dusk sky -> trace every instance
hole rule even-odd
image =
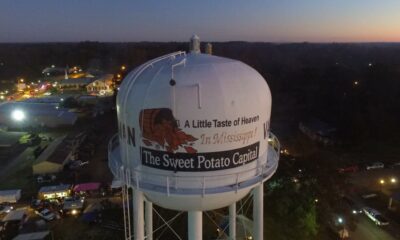
[[[269,1],[265,0],[208,0],[196,1],[174,0],[157,1],[153,0],[119,0],[115,1],[107,0],[0,0],[0,42],[43,42],[100,41],[116,42],[125,41],[185,41],[194,33],[198,34],[203,41],[230,41],[234,40],[276,42],[389,42],[400,41],[400,0],[394,0],[304,0],[300,1],[292,0]]]

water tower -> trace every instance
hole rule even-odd
[[[191,49],[190,53],[180,52],[172,53],[152,60],[138,67],[126,76],[121,86],[117,99],[117,112],[120,132],[109,142],[109,166],[115,177],[125,183],[127,187],[133,189],[133,216],[129,216],[129,194],[124,193],[124,213],[127,223],[126,238],[131,239],[130,221],[133,217],[134,239],[152,239],[152,203],[164,208],[188,212],[188,240],[202,240],[202,212],[229,206],[229,233],[231,239],[235,239],[236,203],[253,190],[253,203],[254,239],[263,240],[263,183],[273,175],[277,168],[279,157],[279,142],[269,131],[271,107],[271,93],[265,80],[256,70],[239,61],[200,53],[200,41],[197,36],[193,36],[190,43]]]

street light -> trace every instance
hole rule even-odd
[[[390,183],[396,183],[397,181],[397,179],[393,177],[393,179],[392,177],[390,181],[392,182]]]
[[[20,122],[24,120],[26,116],[25,117],[25,113],[21,110],[18,109],[14,110],[11,114],[12,119],[14,119],[16,121]]]
[[[121,68],[121,70],[124,70],[122,71],[126,70],[126,66],[122,65]]]
[[[386,184],[385,183],[385,180],[384,179],[380,179],[379,183],[382,185]]]
[[[343,223],[343,218],[342,217],[338,217],[338,223],[341,224]]]

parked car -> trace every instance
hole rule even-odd
[[[351,212],[351,213],[355,215],[360,214],[363,212],[363,208],[352,199],[350,197],[346,196],[343,197],[343,202],[347,205]]]
[[[42,176],[43,175],[37,177],[37,183],[41,184],[43,183],[47,183],[54,182],[56,180],[56,176],[54,175],[44,175]]]
[[[51,220],[55,219],[56,215],[51,211],[47,208],[40,208],[42,209],[35,210],[35,213],[47,221],[51,221]]]
[[[83,197],[66,197],[68,198],[64,198],[63,206],[62,208],[62,212],[66,214],[76,215],[80,213],[82,211],[84,204],[85,201]]]
[[[68,166],[68,168],[72,170],[73,169],[77,169],[84,166],[89,164],[89,161],[84,161],[84,162],[80,160],[74,160],[76,161],[72,161]]]
[[[364,199],[367,199],[374,198],[378,196],[377,193],[373,192],[367,192],[362,194],[361,193],[361,197]]]
[[[388,167],[391,168],[400,168],[400,162],[397,162],[392,164]]]
[[[359,170],[359,169],[358,165],[350,165],[352,166],[348,166],[337,169],[338,172],[341,173],[351,173],[358,172]]]
[[[366,166],[366,170],[379,169],[380,169],[384,168],[384,164],[381,162],[375,162],[371,164],[369,164]]]
[[[376,225],[381,226],[388,225],[389,223],[389,222],[386,218],[382,216],[380,212],[372,208],[366,207],[364,208],[363,209],[364,214],[365,213],[367,217],[371,219]]]
[[[8,213],[13,210],[13,206],[12,206],[5,204],[0,204],[0,214]]]

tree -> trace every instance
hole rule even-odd
[[[271,239],[282,240],[290,239],[303,240],[301,239],[307,240],[314,239],[318,232],[317,216],[315,199],[311,184],[298,184],[289,180],[279,179],[274,184],[274,188],[266,191],[265,205],[266,211],[266,236],[270,236]]]

